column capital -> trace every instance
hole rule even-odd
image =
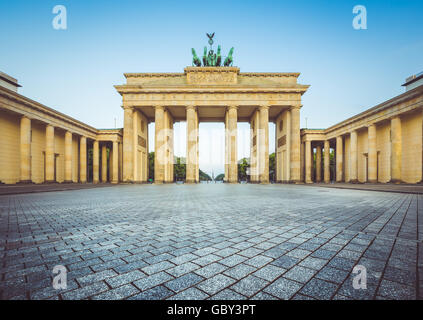
[[[166,108],[162,105],[154,105],[154,107],[153,105],[154,109],[159,109],[163,110]]]
[[[270,104],[261,104],[263,105],[259,105],[258,108],[260,110],[268,110],[270,108]]]
[[[302,106],[302,104],[300,103],[292,105],[291,105],[289,109],[289,110],[298,109],[299,110]]]
[[[238,105],[229,105],[225,108],[228,110],[233,109],[237,109],[238,111],[239,107]]]
[[[186,105],[185,108],[187,110],[194,109],[192,110],[197,110],[197,107],[194,105],[193,105],[189,104],[191,105]]]
[[[126,110],[130,110],[133,111],[134,109],[134,107],[132,106],[127,106],[123,105],[122,107],[126,112]]]

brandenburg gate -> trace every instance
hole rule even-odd
[[[146,182],[148,178],[148,123],[155,121],[155,160],[154,177],[155,183],[173,183],[173,124],[177,121],[187,121],[186,183],[199,183],[199,122],[225,122],[225,181],[231,183],[238,182],[237,163],[237,122],[250,122],[250,181],[254,183],[269,183],[269,121],[276,123],[275,145],[277,180],[281,182],[300,182],[300,118],[301,98],[309,86],[296,83],[299,73],[256,73],[240,72],[239,68],[230,66],[194,66],[185,68],[183,73],[126,73],[127,84],[114,86],[123,98],[124,119],[123,142],[123,182]]]

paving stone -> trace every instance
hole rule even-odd
[[[137,293],[139,293],[139,290],[132,285],[131,284],[127,284],[111,290],[107,291],[98,295],[91,297],[92,300],[119,300],[124,299]]]
[[[347,278],[350,273],[346,271],[338,269],[333,268],[329,266],[325,266],[321,271],[316,274],[316,277],[323,280],[340,284]]]
[[[245,264],[247,264],[257,268],[262,267],[267,264],[273,261],[273,259],[272,258],[261,255],[259,255],[245,261]]]
[[[113,288],[114,288],[133,282],[142,278],[146,277],[146,275],[140,271],[139,270],[135,270],[133,271],[119,275],[115,277],[107,278],[105,281]]]
[[[280,299],[287,300],[293,297],[295,294],[302,286],[303,285],[299,283],[282,277],[272,283],[262,291],[276,297]]]
[[[224,274],[238,280],[257,270],[257,268],[242,263],[238,265],[225,271]]]
[[[117,275],[117,273],[115,271],[111,270],[106,270],[96,273],[87,275],[76,279],[81,286],[85,286],[85,285],[89,284],[106,279]]]
[[[196,287],[209,294],[209,295],[213,295],[219,291],[229,286],[235,282],[236,280],[233,279],[221,274],[217,275],[204,281],[200,283],[199,283]]]
[[[336,284],[330,283],[319,279],[313,278],[315,279],[312,279],[303,287],[299,293],[302,294],[321,300],[327,300],[331,298],[335,293],[336,290],[338,286]]]
[[[228,289],[225,289],[223,290],[217,294],[210,297],[210,300],[246,300],[246,297],[232,290]]]
[[[277,300],[279,299],[262,291],[260,292],[257,293],[257,294],[250,298],[250,300]]]
[[[163,261],[158,263],[150,265],[141,269],[144,272],[149,275],[160,272],[161,271],[174,267],[175,265],[167,261]]]
[[[206,278],[209,278],[219,273],[221,273],[227,269],[228,267],[225,266],[219,263],[213,263],[206,266],[196,270],[194,272],[199,275]]]
[[[197,264],[201,266],[205,266],[211,263],[218,261],[222,259],[221,257],[214,254],[210,254],[205,256],[204,256],[200,258],[193,260],[192,262]]]
[[[416,299],[416,291],[415,287],[402,284],[383,279],[381,283],[380,287],[378,291],[378,295],[382,296],[385,298],[392,300],[412,300]]]
[[[189,273],[175,279],[167,282],[164,285],[168,288],[175,292],[179,292],[200,282],[205,278],[194,273]]]
[[[299,266],[295,266],[288,271],[284,274],[284,278],[291,279],[289,280],[294,280],[301,283],[305,283],[309,280],[315,275],[316,271],[314,270]]]
[[[101,282],[97,282],[83,287],[78,289],[73,290],[62,294],[63,299],[68,300],[79,300],[84,299],[102,292],[106,292],[109,288],[102,280]]]
[[[128,299],[129,300],[162,300],[167,298],[174,294],[174,292],[163,286],[157,286],[153,288],[152,288],[141,293],[133,296]]]
[[[257,270],[253,275],[254,275],[268,281],[272,281],[278,278],[286,272],[286,269],[285,269],[269,264]]]
[[[134,282],[133,283],[134,285],[142,291],[149,289],[155,286],[174,279],[173,277],[168,274],[164,272],[160,272],[141,279]]]
[[[210,296],[205,293],[201,291],[194,287],[192,287],[180,292],[179,293],[168,298],[168,300],[204,300],[208,298]]]
[[[232,267],[245,261],[248,258],[238,255],[239,254],[236,254],[232,255],[219,261],[219,263],[229,267]]]
[[[300,266],[306,267],[311,269],[318,270],[322,269],[328,262],[328,260],[321,259],[319,258],[315,258],[310,256],[308,257],[299,263]]]
[[[300,260],[300,259],[287,256],[288,255],[283,255],[285,256],[280,257],[272,262],[271,264],[285,269],[289,269],[299,262]]]
[[[251,275],[247,277],[246,277],[230,287],[230,289],[231,289],[245,296],[250,297],[252,296],[263,289],[269,282],[262,279],[254,276],[255,275]]]
[[[172,268],[166,270],[166,272],[174,276],[174,277],[178,277],[195,270],[199,269],[200,267],[199,265],[189,262],[182,264]]]

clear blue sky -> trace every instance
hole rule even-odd
[[[23,86],[20,93],[98,128],[114,128],[116,119],[118,128],[122,126],[123,118],[120,96],[112,86],[124,82],[123,72],[182,72],[184,67],[191,64],[190,48],[202,49],[206,42],[205,32],[216,32],[215,44],[221,44],[224,52],[234,45],[234,64],[243,71],[260,72],[301,72],[300,83],[312,85],[303,98],[300,126],[312,128],[325,128],[403,92],[401,85],[407,76],[423,71],[423,18],[423,1],[348,1],[309,1],[304,0],[276,1],[139,1],[70,1],[7,1],[0,1],[0,33],[2,45],[0,52],[0,70],[18,79]],[[67,30],[54,30],[52,26],[52,8],[59,3],[67,8]],[[353,15],[352,10],[355,5],[364,5],[367,9],[368,30],[354,30],[352,26]],[[248,156],[248,145],[239,147],[239,156]],[[205,129],[224,129],[220,124],[201,125]],[[208,148],[208,144],[200,143],[200,152]],[[185,146],[176,146],[182,154]],[[222,162],[214,171],[224,167]],[[241,124],[240,129],[249,128]],[[272,133],[269,141],[274,140]]]

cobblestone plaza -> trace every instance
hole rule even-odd
[[[295,185],[216,184],[174,185],[120,185],[104,188],[0,196],[0,299],[419,299],[421,295],[423,269],[422,258],[422,196],[414,194],[352,190]],[[67,268],[67,290],[55,290],[52,285],[53,269],[58,264]],[[354,289],[352,284],[355,274],[351,272],[356,264],[367,268],[367,289]]]

